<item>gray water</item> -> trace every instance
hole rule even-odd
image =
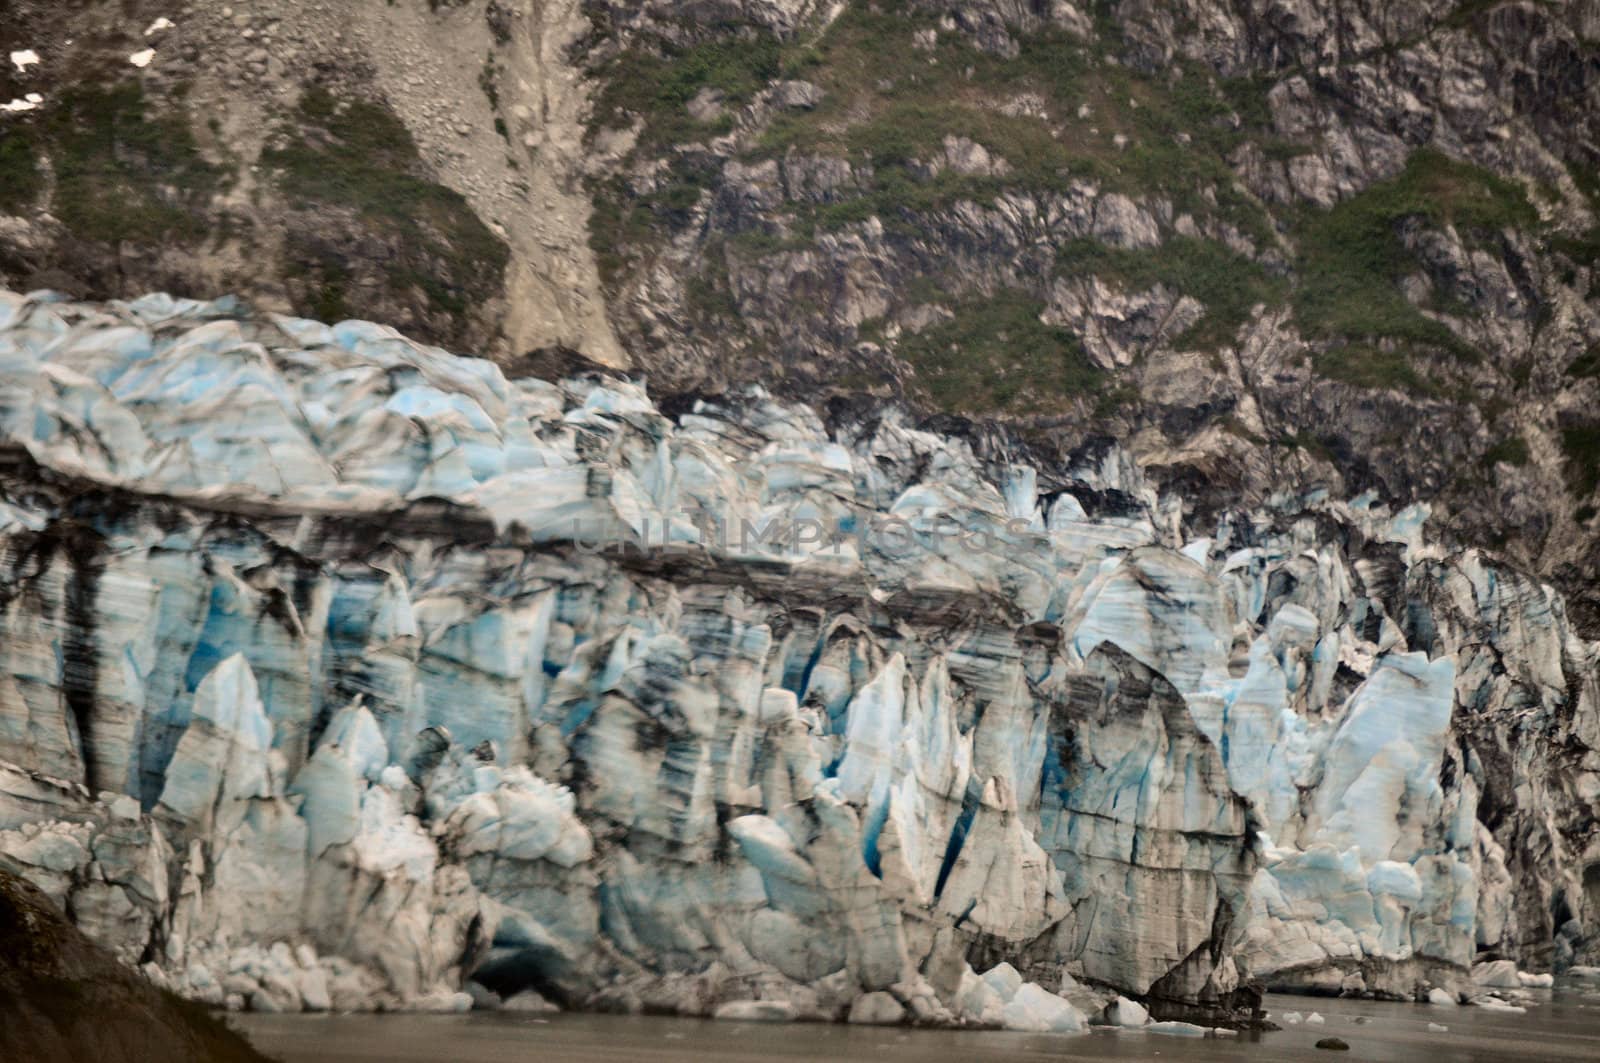
[[[1210,1060],[1261,1063],[1346,1060],[1367,1063],[1600,1060],[1600,994],[1540,993],[1543,1003],[1520,1016],[1480,1009],[1271,995],[1267,1005],[1274,1020],[1290,1010],[1324,1015],[1323,1025],[1286,1025],[1282,1030],[1222,1039],[1192,1039],[1123,1031],[1100,1031],[1077,1037],[1026,1034],[851,1027],[842,1025],[733,1023],[671,1018],[565,1014],[536,1017],[486,1013],[464,1015],[234,1016],[234,1022],[262,1051],[286,1063],[488,1063],[531,1060],[621,1063],[717,1063],[721,1061],[810,1059],[966,1063],[976,1060]],[[1330,1036],[1349,1042],[1349,1052],[1318,1051],[1315,1042]],[[1430,1021],[1448,1026],[1448,1032],[1429,1031]]]

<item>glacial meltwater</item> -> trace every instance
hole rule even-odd
[[[1210,1060],[1267,1063],[1321,1059],[1371,1063],[1600,1060],[1600,993],[1564,991],[1539,995],[1543,1003],[1521,1014],[1475,1007],[1442,1008],[1428,1005],[1269,995],[1268,1013],[1283,1029],[1228,1037],[1176,1037],[1135,1030],[1100,1030],[1077,1036],[984,1031],[950,1031],[840,1025],[727,1022],[676,1018],[582,1014],[353,1015],[329,1016],[246,1014],[231,1019],[265,1053],[287,1063],[488,1063],[535,1059],[565,1063],[827,1059],[831,1061],[884,1060],[925,1063],[969,1063],[980,1060]],[[1349,1044],[1349,1051],[1319,1050],[1316,1043],[1332,1037]],[[1284,1020],[1294,1012],[1303,1017],[1295,1024]]]

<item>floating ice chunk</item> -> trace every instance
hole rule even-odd
[[[526,989],[506,999],[503,1004],[501,1010],[512,1012],[537,1013],[545,1013],[558,1012],[560,1008],[547,1000],[543,996],[533,989]]]
[[[998,1025],[1000,1011],[1005,1003],[990,984],[975,974],[969,967],[963,971],[954,1002],[955,1009],[960,1016],[976,1021]]]
[[[1441,1033],[1448,1032],[1449,1027],[1445,1025],[1431,1022],[1429,1022],[1427,1027],[1430,1032]]]
[[[175,24],[164,15],[155,19],[144,31],[143,35],[148,37],[165,30],[175,28]]]
[[[4,104],[0,104],[0,110],[13,113],[30,111],[35,109],[42,100],[42,96],[38,102],[30,98],[15,98]]]
[[[1285,1012],[1281,1017],[1283,1022],[1292,1025],[1302,1023],[1303,1017],[1299,1011]]]
[[[473,999],[473,1010],[496,1011],[503,1009],[503,1001],[501,996],[474,980],[468,982],[465,990]]]
[[[1318,1013],[1314,1012],[1305,1017],[1305,1021],[1307,1025],[1314,1024],[1319,1025],[1325,1023],[1325,1018]]]
[[[38,54],[33,49],[24,49],[9,52],[9,57],[11,62],[19,72],[25,71],[31,66],[39,64],[41,60]]]
[[[795,1009],[793,1004],[787,1001],[769,1000],[739,1000],[727,1002],[718,1006],[712,1014],[713,1019],[728,1021],[784,1022],[792,1021],[795,1017]],[[852,1009],[852,1022],[855,1013]]]
[[[1554,984],[1554,976],[1546,972],[1542,974],[1518,971],[1518,977],[1520,984],[1523,988],[1552,988]]]
[[[1429,990],[1428,1001],[1431,1005],[1443,1007],[1457,1007],[1456,996],[1443,988],[1435,987]]]
[[[1178,1021],[1164,1021],[1150,1024],[1144,1028],[1147,1033],[1169,1036],[1194,1037],[1205,1037],[1208,1033],[1207,1028],[1194,1024]]]
[[[1476,998],[1472,1001],[1473,1005],[1487,1009],[1514,1014],[1526,1014],[1526,1008],[1512,1004],[1497,997],[1485,996]]]
[[[464,1014],[472,1010],[473,1002],[472,996],[465,992],[454,992],[441,988],[407,1002],[411,1010],[423,1013],[448,1014]]]
[[[154,58],[156,53],[154,49],[145,49],[134,53],[129,56],[129,62],[137,68],[144,68],[148,66]]]
[[[1080,1033],[1086,1029],[1084,1016],[1071,1003],[1033,983],[1024,983],[1001,1011],[1001,1022],[1006,1029],[1027,1032]]]

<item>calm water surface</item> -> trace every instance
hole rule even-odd
[[[1521,1016],[1481,1009],[1277,996],[1267,998],[1274,1019],[1289,1011],[1320,1012],[1324,1025],[1288,1025],[1283,1030],[1229,1039],[1191,1039],[1121,1031],[1070,1037],[992,1032],[931,1031],[810,1024],[729,1023],[687,1019],[566,1014],[536,1017],[480,1013],[457,1016],[233,1016],[233,1021],[261,1050],[285,1063],[487,1063],[534,1060],[622,1063],[717,1063],[747,1060],[905,1061],[909,1063],[970,1063],[975,1060],[1210,1060],[1258,1063],[1347,1060],[1368,1063],[1467,1063],[1471,1061],[1600,1061],[1600,995],[1564,991],[1538,994],[1543,1004]],[[1350,1052],[1318,1051],[1315,1041],[1332,1036],[1349,1042]],[[1430,1021],[1448,1026],[1448,1032],[1429,1031]]]

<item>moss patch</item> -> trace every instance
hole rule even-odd
[[[613,285],[693,216],[690,208],[721,180],[716,168],[684,173],[695,144],[733,128],[732,111],[778,78],[803,77],[823,90],[818,106],[779,113],[743,149],[747,163],[795,153],[848,159],[860,184],[834,190],[840,198],[823,204],[803,197],[784,204],[786,236],[763,231],[732,234],[729,247],[756,255],[809,244],[817,234],[877,217],[899,242],[927,239],[930,215],[961,201],[988,202],[1007,192],[1059,195],[1085,179],[1104,191],[1165,198],[1200,221],[1230,224],[1261,247],[1279,243],[1267,211],[1236,183],[1229,157],[1247,141],[1279,160],[1308,150],[1275,136],[1266,100],[1270,79],[1220,78],[1204,67],[1180,62],[1148,74],[1116,61],[1116,21],[1097,8],[1100,33],[1090,42],[1051,28],[1013,34],[1018,54],[1008,57],[981,52],[968,34],[941,27],[938,11],[912,0],[881,0],[849,7],[828,25],[782,41],[750,25],[703,23],[679,28],[699,42],[634,46],[605,64],[596,126],[617,128],[642,120],[641,153],[668,156],[672,173],[655,191],[637,197],[623,180],[599,189],[592,233],[607,284]],[[1077,240],[1057,250],[1057,270],[1068,275],[1099,275],[1137,289],[1161,284],[1201,301],[1206,314],[1177,344],[1211,350],[1233,339],[1255,305],[1293,305],[1299,330],[1322,348],[1313,360],[1319,373],[1350,384],[1438,396],[1443,386],[1423,370],[1427,359],[1479,360],[1482,354],[1403,297],[1398,282],[1421,267],[1402,239],[1405,223],[1453,227],[1473,246],[1495,245],[1506,227],[1537,228],[1539,221],[1521,186],[1428,149],[1414,152],[1402,173],[1327,211],[1301,210],[1291,216],[1296,255],[1292,283],[1214,240],[1177,238],[1150,252],[1130,252]],[[1010,408],[1021,400],[1010,381],[1027,378],[1038,348],[1012,359],[997,346],[950,334],[953,323],[901,341],[898,352],[917,362],[930,394],[942,405],[961,404],[960,388],[970,385],[972,401]],[[1007,165],[999,174],[966,176],[932,165],[951,136],[971,139]],[[722,93],[728,110],[705,123],[689,117],[687,103],[706,88]],[[975,301],[961,301],[958,319],[982,331],[997,324],[977,312]],[[1427,308],[1459,317],[1473,309],[1440,295]],[[724,300],[701,299],[695,314],[711,314]],[[997,357],[992,374],[971,363]],[[1002,318],[1016,308],[1020,295],[994,314]],[[1588,253],[1588,241],[1575,240],[1572,254]]]
[[[676,156],[654,190],[643,194],[632,194],[624,177],[615,177],[597,190],[590,222],[590,245],[596,254],[602,282],[608,286],[616,284],[637,255],[658,240],[688,224],[703,193],[714,185],[716,174],[706,161],[695,155]]]
[[[1057,249],[1056,270],[1063,276],[1097,276],[1121,282],[1127,288],[1139,290],[1160,284],[1198,300],[1207,308],[1205,316],[1175,341],[1176,345],[1208,350],[1233,340],[1257,303],[1280,304],[1287,294],[1287,283],[1268,274],[1259,265],[1212,240],[1176,237],[1156,249],[1124,250],[1085,240],[1074,240]]]
[[[1412,396],[1435,397],[1439,394],[1438,386],[1420,374],[1403,352],[1393,349],[1361,344],[1346,344],[1335,346],[1313,356],[1313,368],[1322,376],[1358,387],[1376,389],[1393,389]]]
[[[35,205],[44,187],[43,175],[39,163],[39,150],[34,132],[29,126],[19,124],[0,131],[0,210],[9,213],[20,213]]]
[[[1043,324],[1039,319],[1043,304],[1017,291],[1003,291],[987,298],[978,298],[956,305],[953,318],[901,339],[895,352],[915,366],[919,383],[936,406],[949,411],[1025,411],[1044,408],[1068,398],[1098,395],[1105,381],[1104,374],[1091,363],[1075,336],[1068,330]]]
[[[752,27],[735,27],[726,36],[687,47],[665,43],[657,53],[636,46],[617,55],[597,72],[605,83],[596,105],[596,119],[601,127],[624,128],[636,119],[643,120],[640,146],[657,146],[702,138],[708,134],[726,131],[726,124],[697,122],[689,113],[686,104],[704,89],[719,91],[730,106],[745,103],[783,70],[784,49],[772,35]]]
[[[823,224],[840,224],[873,212],[881,216],[936,207],[961,198],[990,198],[1003,188],[1061,192],[1077,179],[1092,179],[1102,188],[1137,195],[1158,193],[1171,197],[1180,210],[1225,217],[1256,237],[1270,237],[1265,213],[1236,190],[1225,156],[1250,132],[1265,136],[1265,111],[1252,83],[1219,81],[1197,67],[1176,67],[1163,77],[1148,77],[1111,62],[1099,48],[1053,29],[1018,36],[1019,56],[1010,59],[978,51],[964,35],[940,30],[935,21],[900,4],[883,4],[842,14],[814,46],[811,78],[825,90],[824,102],[814,110],[780,117],[765,134],[757,154],[773,156],[793,148],[810,153],[839,154],[872,166],[875,181],[863,204],[825,212]],[[967,137],[1008,161],[1013,171],[995,179],[918,179],[907,164],[936,154],[948,135]],[[932,48],[913,48],[913,32],[934,33]],[[1014,105],[1026,97],[1038,102],[1019,111]]]
[[[757,27],[724,24],[707,28],[714,37],[691,45],[668,43],[632,47],[603,64],[595,128],[620,128],[642,119],[641,150],[691,144],[731,129],[729,113],[701,123],[690,116],[686,104],[704,89],[718,90],[731,110],[780,77],[804,77],[824,90],[819,107],[777,115],[748,156],[768,159],[792,150],[849,157],[869,178],[861,193],[827,206],[793,203],[797,232],[840,227],[874,216],[909,234],[916,231],[916,215],[965,199],[988,200],[1003,190],[1064,191],[1077,179],[1090,178],[1106,190],[1165,195],[1191,214],[1224,217],[1257,239],[1272,239],[1266,213],[1236,189],[1226,155],[1248,135],[1271,142],[1262,83],[1219,80],[1198,66],[1149,77],[1109,61],[1103,49],[1053,29],[1018,36],[1020,55],[1008,59],[978,50],[964,34],[941,30],[930,12],[905,0],[851,6],[814,38],[780,41]],[[993,178],[929,173],[916,163],[937,154],[946,136],[967,137],[1007,161],[1011,171]],[[933,34],[931,49],[912,47],[916,31]],[[1045,113],[1013,106],[1026,97]]]
[[[1531,459],[1530,448],[1525,439],[1519,436],[1515,436],[1499,440],[1484,455],[1484,464],[1490,467],[1501,462],[1517,467],[1525,467]]]
[[[1519,186],[1427,148],[1413,153],[1402,174],[1373,186],[1328,211],[1306,216],[1299,230],[1299,279],[1293,301],[1297,320],[1306,336],[1346,343],[1339,357],[1319,359],[1319,366],[1340,367],[1330,374],[1356,384],[1363,377],[1387,382],[1379,386],[1400,386],[1417,372],[1402,373],[1399,366],[1410,363],[1404,351],[1420,347],[1448,352],[1466,361],[1476,360],[1481,354],[1408,302],[1398,287],[1400,279],[1419,265],[1401,241],[1400,224],[1413,218],[1435,227],[1453,225],[1469,240],[1491,239],[1503,227],[1535,225],[1538,216]],[[1381,340],[1389,341],[1377,364],[1363,370],[1352,361]]]
[[[1564,427],[1561,436],[1563,449],[1567,459],[1567,470],[1577,496],[1584,497],[1600,486],[1600,424],[1581,424]]]
[[[155,114],[136,81],[110,85],[78,84],[60,91],[38,125],[41,142],[49,153],[57,179],[51,210],[78,238],[111,242],[198,241],[210,228],[200,212],[223,186],[226,174],[203,158],[182,114]]]

